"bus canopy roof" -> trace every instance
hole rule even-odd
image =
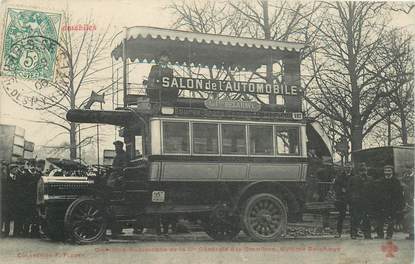
[[[66,117],[68,121],[80,123],[97,123],[113,125],[120,126],[124,126],[133,120],[134,116],[133,110],[101,110],[79,109],[72,109],[67,112]]]
[[[278,60],[294,56],[298,56],[300,51],[306,45],[299,43],[278,41],[208,34],[141,26],[127,28],[122,32],[118,33],[113,41],[113,49],[111,55],[117,60],[122,58],[123,48],[123,39],[126,38],[126,57],[132,61],[148,62],[157,61],[161,53],[167,53],[172,64],[203,66],[207,66],[221,68],[227,67],[253,70],[267,63],[267,59],[271,57],[274,62]]]

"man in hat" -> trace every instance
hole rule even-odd
[[[371,239],[371,229],[369,216],[370,210],[370,198],[371,190],[373,183],[372,178],[368,176],[368,170],[366,164],[362,162],[357,165],[358,170],[355,176],[351,177],[348,184],[349,195],[349,201],[351,217],[351,238],[356,240],[357,236],[357,231],[360,226],[364,234],[364,239]]]
[[[342,234],[343,228],[343,222],[345,218],[347,209],[348,201],[347,197],[348,193],[347,185],[349,180],[352,175],[352,170],[353,168],[351,164],[346,164],[343,171],[337,175],[334,182],[335,200],[335,204],[336,208],[339,213],[337,220],[337,233],[335,236],[336,238],[340,238]]]
[[[121,183],[122,177],[122,170],[126,167],[128,166],[128,158],[127,154],[123,149],[123,142],[118,140],[113,142],[115,149],[116,154],[113,161],[112,166],[112,172],[109,176],[107,180],[107,185],[112,188],[117,187]]]
[[[0,166],[1,190],[0,194],[1,206],[1,228],[2,232],[1,235],[7,237],[10,233],[10,223],[14,220],[12,216],[13,216],[13,203],[12,196],[14,192],[13,188],[14,186],[14,182],[11,177],[9,171],[9,164],[5,161],[1,161]],[[4,231],[2,230],[4,225]]]
[[[413,240],[414,238],[414,183],[415,171],[411,164],[406,164],[406,170],[403,175],[402,180],[402,184],[404,192],[404,199],[405,203],[404,214],[404,221],[405,231],[409,233],[409,236],[406,238]]]
[[[383,171],[384,176],[377,181],[376,188],[378,188],[377,192],[376,203],[379,205],[377,209],[376,216],[376,226],[377,238],[384,239],[384,227],[385,221],[387,224],[386,239],[391,239],[393,234],[393,229],[395,220],[397,219],[398,213],[402,209],[404,204],[403,193],[403,189],[399,181],[393,174],[393,165],[385,165]]]
[[[115,149],[116,154],[113,161],[112,166],[112,171],[108,177],[107,182],[107,186],[109,189],[107,195],[110,195],[111,191],[115,188],[120,187],[122,184],[123,173],[123,169],[128,166],[128,161],[129,161],[127,153],[123,149],[123,142],[118,140],[113,142]],[[112,237],[116,237],[122,233],[122,229],[120,225],[116,221],[113,217],[110,221],[110,225],[111,233]],[[110,196],[107,196],[106,199],[110,201]]]
[[[179,91],[177,88],[167,87],[162,87],[162,81],[163,77],[167,77],[172,78],[174,77],[173,69],[168,67],[169,57],[167,53],[163,52],[160,56],[157,65],[153,65],[150,71],[148,78],[147,84],[147,88],[146,92],[149,97],[151,101],[161,102],[169,104],[173,104],[176,101]]]

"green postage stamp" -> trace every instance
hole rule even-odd
[[[3,40],[1,71],[1,76],[13,76],[20,79],[33,80],[46,80],[51,81],[54,77],[54,70],[56,62],[61,15],[53,13],[38,11],[12,8],[8,8],[6,17]]]

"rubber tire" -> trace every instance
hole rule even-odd
[[[101,229],[100,230],[97,234],[97,235],[92,238],[86,240],[81,238],[80,237],[73,234],[71,226],[72,226],[70,222],[72,214],[74,211],[80,204],[85,203],[91,203],[95,206],[98,207],[105,215],[105,211],[102,205],[99,204],[95,199],[88,197],[80,197],[71,203],[69,207],[68,207],[66,211],[64,220],[65,232],[68,237],[73,241],[78,244],[92,244],[97,242],[101,240],[105,237],[107,226],[107,221],[104,221],[104,222]]]
[[[286,207],[282,201],[278,197],[273,194],[269,193],[260,193],[248,197],[241,208],[241,225],[246,235],[247,235],[252,239],[256,241],[265,242],[270,241],[274,241],[281,237],[281,236],[285,234],[287,226],[287,211]],[[276,229],[278,229],[276,233],[271,236],[263,236],[259,234],[251,227],[247,218],[253,205],[263,199],[268,199],[273,200],[274,204],[278,206],[281,212],[281,217],[280,226]]]

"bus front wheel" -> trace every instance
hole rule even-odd
[[[68,208],[65,215],[65,227],[66,231],[70,238],[72,238],[74,242],[81,244],[95,243],[100,240],[105,236],[107,224],[105,208],[101,203],[93,199],[86,197],[81,197],[74,201]]]

